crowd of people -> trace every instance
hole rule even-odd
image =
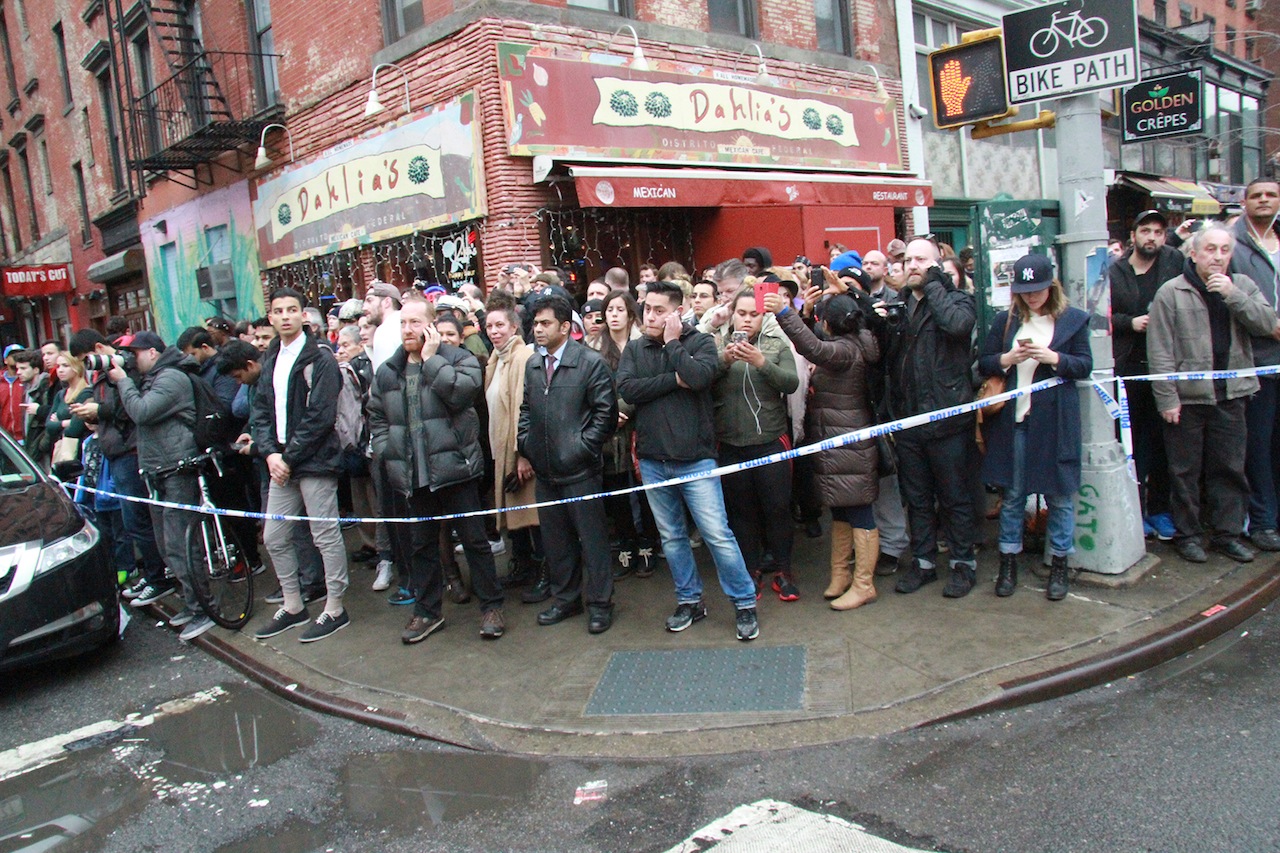
[[[480,637],[501,638],[507,594],[540,607],[536,622],[550,626],[582,614],[592,635],[610,630],[617,581],[652,576],[663,558],[671,575],[675,607],[665,629],[682,632],[708,614],[694,549],[705,545],[743,642],[760,636],[757,602],[766,593],[792,603],[804,595],[792,556],[795,531],[820,537],[823,509],[830,517],[830,566],[822,595],[836,611],[853,610],[877,599],[876,576],[896,575],[894,590],[908,595],[944,577],[942,596],[959,599],[973,591],[983,518],[999,518],[997,597],[1016,592],[1029,496],[1044,498],[1049,600],[1067,597],[1081,467],[1080,401],[1076,384],[1093,373],[1088,315],[1069,305],[1048,256],[1030,251],[1012,267],[1011,305],[979,330],[969,251],[958,254],[928,235],[862,251],[835,246],[826,264],[777,264],[764,246],[692,274],[677,263],[613,269],[576,292],[566,271],[516,263],[503,269],[487,293],[469,284],[454,292],[420,282],[403,291],[381,280],[324,314],[287,286],[270,293],[266,317],[237,325],[215,316],[167,344],[151,330],[79,330],[68,343],[5,349],[6,382],[0,384],[0,423],[46,466],[81,456],[93,505],[136,607],[178,592],[184,604],[169,621],[189,640],[213,626],[197,605],[182,546],[191,512],[129,500],[150,495],[184,507],[200,503],[194,472],[153,473],[200,452],[193,425],[203,382],[240,427],[213,488],[218,506],[266,512],[267,521],[232,520],[249,564],[262,571],[259,534],[280,587],[265,598],[278,609],[252,630],[262,640],[300,626],[301,642],[319,641],[347,626],[352,564],[373,565],[372,590],[411,610],[401,641],[418,644],[444,625],[443,601],[478,604]],[[1220,370],[1280,363],[1280,328],[1275,311],[1280,251],[1275,225],[1280,186],[1250,183],[1240,221],[1170,231],[1164,214],[1147,210],[1133,222],[1132,243],[1112,264],[1114,345],[1119,375]],[[1277,551],[1277,377],[1126,382],[1147,534],[1170,540],[1187,561],[1204,562],[1206,547],[1246,562],[1257,548]],[[882,423],[970,403],[983,390],[1010,390],[1057,377],[1066,382],[976,414],[970,412],[783,462],[752,464],[777,453]],[[604,492],[669,481],[669,485],[602,498]],[[729,464],[741,467],[719,478],[696,476]],[[344,525],[360,548],[348,554]]]

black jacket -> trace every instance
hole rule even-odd
[[[1135,332],[1132,327],[1133,318],[1147,314],[1155,294],[1164,283],[1181,275],[1186,257],[1178,250],[1166,244],[1159,251],[1152,267],[1156,273],[1151,287],[1141,287],[1130,263],[1132,249],[1112,263],[1109,268],[1112,307],[1113,353],[1117,373],[1121,375],[1139,375],[1147,372],[1147,334]]]
[[[108,380],[106,371],[101,371],[93,386],[94,400],[99,405],[96,422],[99,447],[107,460],[114,460],[137,451],[136,426],[125,411],[117,387]],[[138,386],[143,379],[134,365],[126,368],[126,373]],[[52,401],[53,393],[50,389],[48,398]],[[46,408],[44,418],[48,414]]]
[[[540,480],[556,485],[576,482],[603,473],[603,447],[618,425],[618,406],[611,371],[601,355],[578,342],[569,339],[548,387],[543,356],[536,355],[528,359],[525,366],[524,395],[518,422],[517,445],[521,454],[529,461]]]
[[[714,339],[687,326],[678,339],[667,344],[646,335],[632,341],[624,348],[617,372],[617,394],[636,408],[634,419],[639,457],[659,461],[690,462],[716,458],[713,402],[711,389],[718,372],[718,357]],[[689,388],[677,384],[677,373]]]
[[[279,337],[273,340],[262,360],[260,377],[256,386],[249,427],[258,454],[264,459],[274,453],[281,453],[293,476],[337,476],[340,472],[340,445],[335,429],[338,398],[342,383],[340,369],[329,346],[320,347],[311,336],[306,336],[302,349],[289,375],[287,387],[281,390],[274,386],[274,367],[280,348]],[[286,393],[287,405],[286,441],[283,448],[277,440],[275,400],[278,393]],[[310,388],[304,374],[308,365],[312,365]]]
[[[954,287],[948,275],[939,267],[934,267],[920,289],[905,289],[899,294],[907,308],[907,317],[897,325],[889,327],[887,338],[888,354],[887,362],[888,386],[886,396],[890,417],[898,419],[972,402],[974,395],[971,379],[972,354],[971,339],[976,320],[975,302],[971,295]],[[964,430],[973,431],[973,418],[971,414],[945,419],[916,428],[916,435],[940,437]]]
[[[402,346],[376,370],[368,407],[373,454],[384,463],[391,486],[407,496],[413,489],[415,459],[427,459],[429,482],[425,485],[432,491],[479,478],[485,469],[480,443],[479,420],[475,410],[475,402],[484,384],[480,364],[468,350],[442,343],[437,353],[423,361],[419,397],[415,402],[407,399],[404,374],[409,358]],[[409,404],[417,405],[425,428],[418,435],[410,435]]]

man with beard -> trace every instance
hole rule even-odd
[[[375,279],[368,287],[364,300],[364,314],[375,328],[371,353],[372,367],[375,372],[396,350],[401,344],[400,316],[401,296],[393,285]]]
[[[1184,258],[1181,252],[1166,244],[1167,220],[1158,210],[1145,210],[1134,220],[1131,233],[1133,248],[1109,267],[1112,295],[1113,350],[1116,374],[1122,376],[1148,374],[1147,341],[1148,311],[1155,294],[1164,283],[1181,274]],[[1151,382],[1125,383],[1128,395],[1136,471],[1142,491],[1144,527],[1148,535],[1156,534],[1163,541],[1172,540],[1175,530],[1170,512],[1168,466],[1163,438],[1163,422],[1157,411]]]

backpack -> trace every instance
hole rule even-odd
[[[335,422],[335,430],[342,451],[364,453],[366,427],[358,380],[352,368],[339,364],[342,383],[337,402],[337,412]],[[304,367],[303,376],[308,388],[308,398],[311,390],[314,361]]]
[[[198,450],[203,452],[209,449],[227,450],[236,437],[237,432],[235,420],[230,410],[216,394],[211,384],[201,376],[181,371],[187,375],[192,385],[195,413],[194,422],[192,427]]]

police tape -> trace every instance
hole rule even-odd
[[[71,483],[63,483],[63,488],[166,508],[237,518],[278,521],[314,521],[344,523],[414,523],[456,520],[522,510],[534,510],[558,505],[588,501],[662,488],[675,487],[699,480],[717,478],[730,474],[831,450],[948,419],[1044,390],[1065,383],[1062,378],[1051,378],[1023,388],[1017,388],[976,401],[868,427],[810,444],[755,459],[698,472],[693,472],[654,483],[647,483],[595,494],[513,506],[431,516],[397,517],[320,517],[266,513],[178,503],[158,499],[126,495]]]

